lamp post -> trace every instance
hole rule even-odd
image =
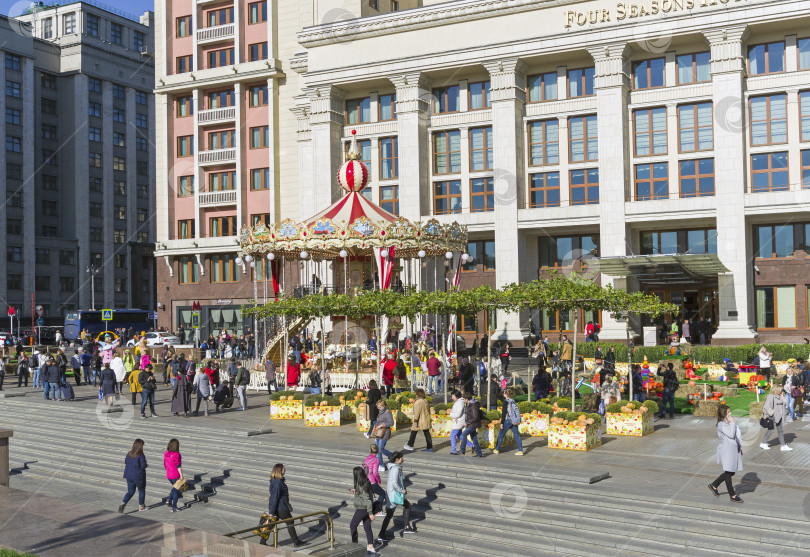
[[[86,271],[91,277],[91,309],[95,311],[95,302],[94,291],[95,275],[101,271],[100,267],[94,264],[90,264],[86,267]]]

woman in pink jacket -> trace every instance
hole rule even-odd
[[[149,352],[143,352],[141,356],[140,364],[141,370],[145,369],[147,365],[151,364],[151,359],[148,353]]]
[[[379,506],[381,511],[376,514],[381,517],[386,513],[381,509],[385,501],[386,495],[385,489],[381,487],[381,479],[379,473],[379,447],[375,444],[370,446],[370,454],[367,456],[362,465],[371,484],[372,492],[378,496]]]
[[[178,512],[177,505],[180,493],[174,486],[176,481],[184,479],[181,466],[182,462],[181,456],[179,452],[179,441],[173,438],[169,441],[166,452],[164,454],[164,465],[166,472],[166,476],[170,484],[172,484],[172,488],[167,499],[167,504],[171,506],[171,512]]]

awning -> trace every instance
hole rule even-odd
[[[598,269],[600,273],[610,276],[634,278],[648,285],[665,285],[701,282],[706,278],[729,272],[716,254],[678,254],[676,255],[641,255],[598,258]]]

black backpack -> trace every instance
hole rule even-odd
[[[465,422],[469,424],[485,419],[486,415],[481,411],[480,404],[479,400],[473,400],[469,402],[466,408],[465,418]]]

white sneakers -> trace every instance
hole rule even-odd
[[[781,451],[792,451],[793,449],[786,444],[784,446],[783,444],[780,448]]]
[[[364,437],[366,438],[370,438],[370,435],[366,432],[365,434],[364,432]]]
[[[410,445],[406,444],[403,448],[403,450],[411,451],[415,450]]]
[[[764,450],[770,450],[770,446],[764,443],[762,443],[758,446]]]

